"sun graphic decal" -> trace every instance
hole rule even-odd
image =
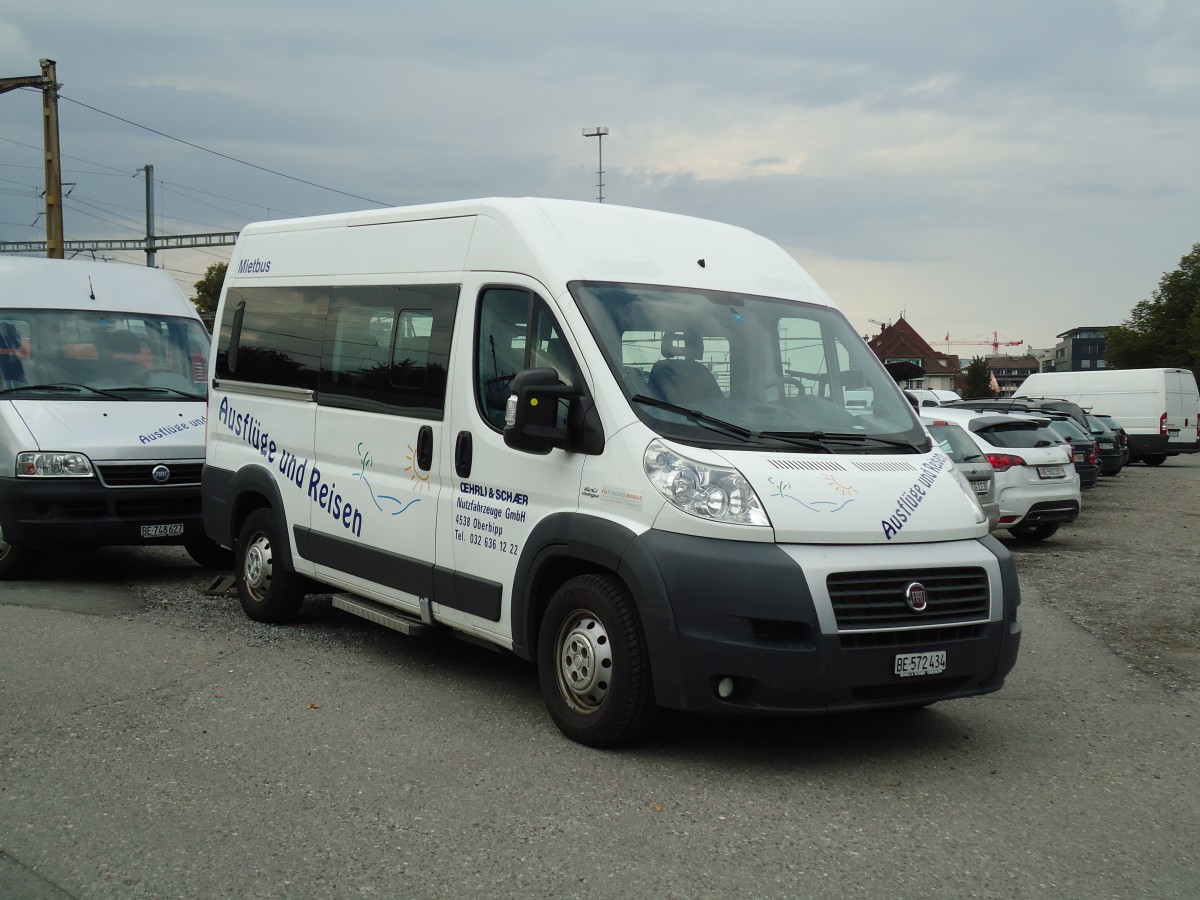
[[[408,453],[406,458],[408,463],[404,470],[411,473],[411,479],[414,483],[416,491],[423,489],[427,491],[430,490],[429,481],[429,473],[422,474],[417,467],[415,463],[415,452],[412,446],[408,444]]]
[[[380,512],[389,512],[391,516],[399,516],[415,504],[420,502],[419,498],[410,500],[406,503],[398,498],[389,495],[381,494],[377,495],[367,476],[368,469],[372,468],[374,463],[369,450],[364,450],[364,442],[360,442],[357,447],[361,467],[359,472],[353,473],[354,477],[360,479],[368,489],[373,503]],[[428,491],[427,476],[418,482],[418,491],[422,485]],[[409,446],[409,464],[405,471],[412,469],[412,447]],[[390,509],[385,509],[380,500],[388,501]],[[414,471],[414,482],[420,476]]]
[[[825,479],[827,484],[841,495],[846,496],[856,493],[856,488],[851,485],[842,485],[833,474],[826,474]]]

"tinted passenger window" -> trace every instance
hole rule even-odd
[[[216,377],[255,383],[317,390],[322,339],[329,302],[330,287],[270,287],[229,290],[218,336]]]
[[[415,416],[440,419],[444,409],[449,355],[459,289],[457,285],[381,286],[337,288],[334,295],[327,328],[321,383],[321,402],[327,405],[404,412]]]

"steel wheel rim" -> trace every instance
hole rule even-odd
[[[258,533],[248,545],[243,566],[243,578],[251,595],[258,601],[264,600],[270,584],[272,569],[270,539],[264,534]]]
[[[602,622],[593,614],[585,610],[576,610],[565,619],[555,645],[556,671],[560,692],[564,698],[576,711],[587,714],[594,713],[602,707],[610,691],[613,665],[611,642]]]

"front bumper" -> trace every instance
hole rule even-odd
[[[650,531],[633,540],[623,574],[641,603],[659,705],[726,714],[807,714],[912,705],[997,691],[1016,662],[1022,630],[1016,613],[1021,597],[1009,551],[993,538],[928,545],[841,547],[763,545],[707,539]],[[852,628],[839,621],[827,588],[829,576],[897,574],[904,580],[936,581],[952,569],[981,571],[984,615],[926,619],[915,613],[900,626]],[[897,655],[945,650],[947,666],[942,673],[905,678],[895,675]],[[723,698],[719,687],[726,678],[733,691]],[[659,596],[647,596],[647,588],[657,588]],[[896,596],[884,600],[895,607]],[[937,563],[948,555],[958,559]]]

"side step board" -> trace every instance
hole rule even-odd
[[[333,606],[360,617],[410,636],[420,636],[434,629],[434,625],[389,606],[351,594],[335,594],[331,597]],[[422,601],[423,608],[427,608],[428,601]]]

